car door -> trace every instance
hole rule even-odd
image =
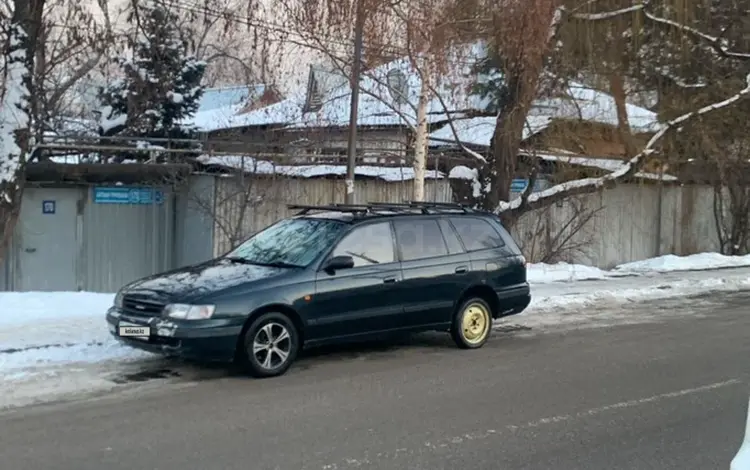
[[[505,296],[512,296],[519,285],[526,280],[522,278],[523,264],[519,256],[508,246],[500,232],[489,221],[481,217],[461,216],[459,217],[451,217],[450,221],[456,231],[471,259],[472,272],[482,273],[487,283],[495,289],[501,299]]]
[[[411,218],[405,219],[397,219],[393,222],[403,275],[402,288],[405,318],[410,327],[422,327],[432,325],[446,325],[450,323],[455,303],[470,282],[470,259],[463,249],[455,234],[447,223],[435,217]],[[441,229],[441,223],[445,229]]]
[[[316,273],[316,294],[312,300],[314,313],[308,322],[310,339],[319,341],[337,338],[345,338],[392,330],[403,327],[403,309],[398,295],[392,293],[400,287],[402,278],[401,267],[396,257],[394,239],[390,222],[384,221],[357,226],[338,243],[328,257],[347,255],[354,259],[354,267],[333,272],[320,271]]]

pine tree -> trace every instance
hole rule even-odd
[[[189,32],[178,27],[179,21],[175,13],[163,6],[152,4],[135,8],[128,20],[134,31],[133,37],[127,42],[133,58],[121,58],[116,61],[124,77],[100,90],[99,96],[103,106],[100,133],[104,136],[121,135],[134,137],[186,139],[194,137],[196,130],[180,122],[196,112],[205,87],[200,86],[207,65],[190,54]]]
[[[499,113],[508,97],[509,93],[502,68],[500,54],[498,50],[494,47],[485,45],[484,53],[474,65],[471,72],[476,77],[476,81],[472,86],[470,93],[480,98],[483,107],[482,111],[490,115],[495,115]]]

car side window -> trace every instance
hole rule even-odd
[[[342,239],[333,251],[332,256],[351,256],[354,261],[354,267],[370,266],[379,264],[394,263],[395,259],[393,239],[389,222],[381,222],[357,227]]]
[[[448,246],[449,254],[459,254],[464,252],[464,249],[455,232],[455,231],[449,222],[445,219],[439,219],[439,225],[441,230],[444,238]]]
[[[398,220],[394,221],[397,241],[404,261],[416,260],[448,255],[448,250],[436,220],[424,219],[418,219],[414,220]]]
[[[503,247],[505,243],[500,235],[491,224],[484,220],[472,217],[456,217],[451,219],[451,222],[455,228],[467,251],[473,251]]]

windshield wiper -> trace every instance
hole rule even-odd
[[[297,269],[304,267],[299,265],[289,263],[281,262],[263,262],[255,261],[240,257],[225,257],[224,259],[229,260],[227,261],[243,264],[262,266],[284,268],[295,268]]]
[[[257,265],[270,267],[289,268],[302,268],[304,267],[299,265],[278,261],[276,262],[252,262],[252,264],[256,264]]]

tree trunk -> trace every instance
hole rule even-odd
[[[415,146],[413,166],[414,172],[413,194],[412,199],[415,201],[425,201],[425,184],[426,164],[428,148],[427,144],[428,134],[427,107],[429,103],[429,77],[423,72],[422,82],[417,109],[417,122],[415,134]]]
[[[498,207],[501,201],[511,201],[511,183],[516,176],[518,165],[518,154],[523,138],[523,131],[528,113],[534,100],[539,83],[542,66],[541,60],[535,73],[521,73],[517,75],[508,77],[510,86],[507,99],[497,118],[497,124],[492,138],[489,158],[482,179],[483,185],[481,199],[481,206],[487,210],[493,210]],[[503,217],[503,222],[509,226],[514,222],[507,217]]]
[[[31,135],[32,117],[29,110],[34,60],[35,35],[41,20],[41,11],[43,7],[43,0],[15,0],[14,9],[8,31],[10,41],[6,41],[6,63],[4,93],[0,100],[0,139],[14,139],[16,146],[3,144],[7,154],[0,154],[0,262],[4,259],[20,212],[24,183],[26,157],[29,151],[29,140]]]
[[[496,39],[500,56],[498,62],[503,64],[502,71],[507,88],[497,119],[497,124],[491,141],[490,156],[482,181],[482,206],[489,210],[496,210],[502,201],[510,201],[512,180],[516,177],[518,165],[518,154],[521,146],[526,118],[537,95],[538,89],[551,44],[556,38],[560,23],[560,12],[557,8],[558,0],[524,0],[511,4],[512,8],[503,11],[504,18],[497,21],[508,23],[506,29],[500,31],[505,35]],[[502,219],[508,226],[513,224],[509,214]],[[525,33],[512,33],[519,29]]]
[[[629,159],[636,155],[639,151],[634,142],[633,137],[629,123],[629,118],[626,107],[627,97],[623,78],[620,74],[614,73],[609,76],[610,88],[610,92],[614,99],[618,122],[618,131],[620,138],[625,150],[625,156]]]

